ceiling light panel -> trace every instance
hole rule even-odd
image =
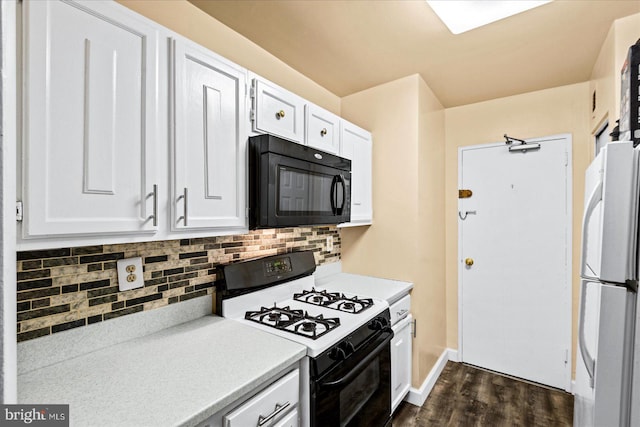
[[[552,0],[540,1],[518,0],[508,0],[504,1],[492,0],[426,0],[429,5],[453,34],[459,34],[520,13],[550,2]]]

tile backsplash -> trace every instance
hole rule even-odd
[[[17,325],[18,341],[23,341],[145,310],[149,310],[213,293],[218,266],[241,260],[301,250],[314,250],[317,265],[338,261],[341,254],[340,234],[335,225],[249,231],[246,235],[238,235],[151,242],[92,246],[17,252]],[[142,256],[144,271],[144,287],[119,293],[116,264],[117,259]],[[332,251],[326,251],[326,239],[330,235],[333,239]]]

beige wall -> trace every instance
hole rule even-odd
[[[470,145],[500,142],[504,133],[523,139],[566,133],[572,133],[573,167],[573,256],[572,262],[573,275],[573,334],[575,338],[579,289],[578,274],[580,251],[580,227],[583,208],[584,172],[589,162],[593,143],[589,131],[589,82],[571,85],[454,108],[446,109],[446,144],[445,165],[446,263],[447,347],[458,348],[458,238],[457,195],[458,173],[458,147]],[[575,361],[575,342],[572,354]]]
[[[445,347],[444,231],[441,225],[444,218],[443,204],[444,150],[444,110],[424,81],[416,74],[342,98],[342,116],[373,133],[373,200],[374,222],[371,227],[360,227],[342,230],[343,258],[343,271],[410,281],[414,283],[412,294],[412,311],[417,321],[417,336],[414,341],[413,362],[413,385],[420,386]]]
[[[416,75],[390,82],[341,99],[185,0],[117,0],[122,4],[311,101],[373,132],[374,136],[374,226],[343,229],[343,269],[347,271],[414,282],[412,310],[418,322],[418,336],[414,343],[414,386],[419,386],[445,347],[458,348],[457,215],[457,150],[459,146],[501,141],[505,132],[521,139],[570,132],[573,136],[573,205],[574,337],[578,302],[577,272],[584,171],[593,154],[591,134],[607,119],[613,124],[619,115],[619,71],[629,46],[640,36],[640,13],[615,21],[599,55],[589,82],[504,98],[444,110],[425,82]],[[591,113],[591,95],[597,90],[597,109]]]
[[[226,58],[262,76],[312,102],[340,115],[340,98],[311,80],[246,38],[223,24],[185,0],[118,0],[118,2],[148,18],[208,48]]]

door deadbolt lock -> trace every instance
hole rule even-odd
[[[465,261],[466,266],[470,267],[474,264],[474,260],[471,258],[466,258]]]

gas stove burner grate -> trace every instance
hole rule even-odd
[[[369,298],[360,298],[356,296],[352,297],[348,297],[338,292],[329,292],[325,290],[316,290],[312,287],[312,291],[304,290],[300,293],[294,293],[293,299],[302,302],[325,307],[344,312],[353,313],[360,313],[373,305],[373,300]]]
[[[263,307],[258,311],[247,311],[245,314],[245,319],[252,320],[262,324],[269,325],[280,329],[282,325],[286,325],[299,320],[299,319],[304,318],[304,314],[303,310],[296,310],[292,309],[288,306],[281,308],[275,306],[270,308]]]
[[[341,324],[339,318],[326,318],[322,315],[312,316],[302,310],[298,310],[292,309],[288,306],[281,308],[274,305],[273,307],[263,307],[257,311],[247,311],[245,314],[245,319],[281,330],[282,330],[313,339],[317,339]]]

